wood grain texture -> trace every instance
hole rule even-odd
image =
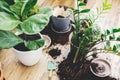
[[[2,49],[4,50],[0,50],[0,60],[2,64],[2,67],[4,72],[4,76],[6,80],[48,80],[47,76],[48,76],[47,66],[47,62],[52,58],[50,56],[44,53],[43,54],[40,60],[36,65],[31,67],[27,67],[21,64],[16,57],[11,49]],[[113,5],[111,10],[106,14],[100,23],[101,27],[101,28],[105,29],[109,28],[109,29],[113,27],[120,27],[120,0],[109,0]],[[41,7],[48,6],[54,7],[55,6],[60,5],[64,5],[70,7],[74,7],[74,0],[39,0],[38,2]],[[99,6],[100,6],[100,5],[103,0],[89,0],[88,4],[87,5],[88,8],[93,8]],[[54,74],[56,75],[55,72]]]

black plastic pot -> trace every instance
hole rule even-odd
[[[68,32],[71,28],[70,21],[70,17],[65,17],[67,18],[63,17],[61,17],[57,16],[59,17],[53,16],[51,16],[51,21],[53,25],[52,28],[52,30],[58,33],[63,33]]]

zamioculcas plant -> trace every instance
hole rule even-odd
[[[101,15],[106,13],[107,11],[107,10],[111,9],[111,7],[112,5],[108,3],[107,4],[107,0],[104,0],[103,5],[102,3],[102,7],[98,8],[96,8],[96,11],[92,11],[88,14],[89,16],[85,18],[80,18],[81,14],[80,16],[80,13],[89,12],[89,9],[85,9],[81,11],[81,10],[79,11],[79,6],[82,6],[86,4],[84,3],[79,3],[78,8],[78,10],[77,10],[74,12],[78,14],[77,18],[76,19],[76,15],[74,19],[75,23],[75,27],[76,26],[74,31],[73,32],[72,43],[76,44],[75,45],[77,44],[76,48],[77,47],[73,61],[74,64],[75,62],[80,60],[81,61],[83,60],[85,55],[89,52],[89,50],[93,45],[100,40],[100,34],[101,36],[100,29],[97,24],[99,19],[101,18]]]
[[[67,80],[71,79],[76,80],[91,80],[89,76],[88,78],[85,76],[83,78],[84,73],[85,73],[87,68],[89,67],[89,63],[91,62],[87,61],[86,60],[86,55],[90,52],[94,45],[95,46],[99,41],[103,42],[102,41],[101,35],[103,35],[105,38],[105,35],[101,34],[100,30],[100,29],[97,24],[98,24],[98,20],[100,19],[102,14],[104,14],[107,10],[111,9],[111,7],[112,5],[107,3],[107,0],[104,0],[103,4],[101,8],[97,8],[95,12],[90,11],[90,9],[82,9],[84,10],[79,9],[80,5],[81,6],[85,6],[87,4],[83,3],[79,3],[80,0],[77,0],[78,5],[78,9],[73,9],[75,15],[74,16],[74,22],[75,26],[74,28],[72,37],[71,42],[71,50],[66,60],[63,61],[59,66],[58,73],[60,77],[61,80]],[[80,13],[85,13],[88,12],[90,13],[84,18],[84,17],[85,16]],[[89,73],[87,74],[89,75]]]

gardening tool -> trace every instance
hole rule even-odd
[[[54,71],[56,70],[57,66],[56,67],[56,62],[54,61],[49,61],[48,63],[48,67],[49,75],[48,76],[49,80],[51,80],[53,72]]]

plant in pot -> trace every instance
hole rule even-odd
[[[58,75],[60,76],[60,80],[72,80],[70,79],[77,80],[81,80],[79,79],[86,80],[92,80],[94,79],[89,79],[89,77],[87,77],[83,76],[83,74],[86,70],[87,68],[90,64],[90,62],[86,61],[85,57],[90,50],[97,42],[101,40],[101,35],[100,30],[97,25],[97,20],[100,18],[101,14],[105,13],[105,12],[111,8],[111,4],[109,4],[108,5],[107,0],[105,0],[103,3],[102,8],[97,8],[96,11],[97,9],[95,16],[94,13],[90,13],[88,17],[82,18],[83,17],[81,13],[86,13],[90,11],[90,9],[82,9],[82,10],[78,7],[83,6],[87,5],[86,4],[81,2],[81,0],[77,0],[77,9],[73,9],[74,15],[74,22],[75,26],[72,37],[71,42],[71,50],[66,60],[65,60],[61,63],[60,63],[58,71]]]
[[[50,7],[46,7],[40,8],[39,7],[37,4],[37,0],[14,0],[14,1],[12,5],[7,3],[8,1],[1,0],[0,3],[0,22],[1,20],[0,27],[0,48],[8,49],[9,48],[13,47],[13,52],[14,50],[19,60],[25,65],[30,66],[35,64],[39,61],[40,57],[41,52],[42,54],[42,49],[44,45],[45,41],[42,36],[40,32],[42,31],[49,22],[49,18],[51,15],[51,9]],[[17,32],[18,34],[14,33]]]

